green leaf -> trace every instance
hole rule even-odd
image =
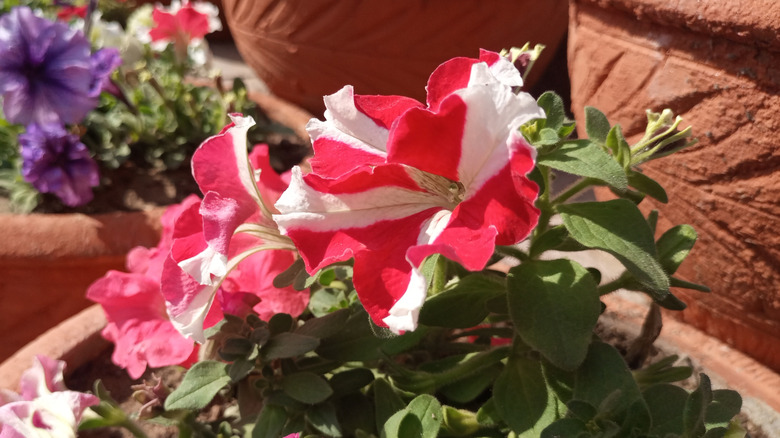
[[[302,258],[297,258],[287,269],[276,276],[273,280],[273,286],[280,289],[293,285],[300,272],[305,270],[304,262]]]
[[[532,241],[529,251],[529,258],[534,259],[546,251],[554,249],[563,244],[569,235],[565,227],[560,225],[548,229],[537,238]]]
[[[335,394],[341,396],[357,392],[374,381],[374,374],[369,368],[353,368],[335,374],[330,378],[329,383]]]
[[[677,386],[666,383],[661,383],[649,387],[642,393],[650,411],[652,420],[652,426],[649,434],[662,437],[669,434],[680,435],[683,433],[683,412],[688,396],[688,392]]]
[[[427,394],[422,394],[413,399],[406,408],[408,412],[415,416],[420,420],[422,427],[422,432],[421,436],[424,438],[435,438],[438,434],[443,417],[441,405],[435,397]]]
[[[591,436],[587,427],[586,423],[578,419],[572,418],[564,418],[554,422],[542,431],[541,438],[551,438],[574,437],[579,437],[581,433],[585,436]]]
[[[195,364],[187,371],[179,387],[175,390],[166,398],[164,406],[166,410],[189,409],[201,409],[208,405],[220,389],[227,385],[231,380],[227,371],[228,365],[224,363],[216,361],[203,361]]]
[[[688,255],[697,240],[697,234],[694,228],[690,225],[682,224],[674,227],[668,230],[660,237],[656,243],[658,253],[658,257],[662,267],[669,275],[674,274],[680,265]]]
[[[380,437],[383,438],[417,438],[422,436],[422,425],[419,419],[414,415],[405,410],[401,410],[392,415],[382,427]]]
[[[271,318],[268,323],[268,328],[272,336],[273,335],[277,335],[282,333],[291,331],[294,325],[294,321],[291,315],[284,313],[275,313]]]
[[[572,260],[558,260],[525,262],[511,269],[508,278],[508,297],[510,313],[517,332],[525,343],[537,350],[557,367],[567,370],[574,370],[585,358],[600,311],[600,303],[597,285],[587,270]]]
[[[309,319],[301,326],[294,331],[297,334],[309,336],[320,339],[325,339],[339,332],[350,315],[349,309],[341,309],[323,316]]]
[[[593,107],[587,106],[584,108],[585,118],[585,127],[588,137],[599,144],[604,145],[606,142],[607,137],[610,131],[610,125],[606,116],[600,111]]]
[[[228,373],[233,383],[240,381],[255,369],[255,360],[243,359],[238,359],[229,365]]]
[[[700,382],[698,388],[689,394],[684,407],[683,414],[683,438],[697,438],[703,436],[706,431],[705,421],[707,408],[711,402],[713,397],[710,379],[704,374],[700,374]]]
[[[504,368],[499,364],[495,364],[492,366],[481,370],[466,377],[441,388],[440,393],[453,402],[463,404],[470,402],[486,391]]]
[[[617,409],[610,413],[611,418],[620,420],[626,409],[635,401],[642,397],[639,388],[621,355],[615,348],[602,342],[596,341],[591,344],[586,359],[576,372],[575,382],[573,397],[599,407],[601,412],[603,408]]]
[[[475,413],[462,409],[457,409],[450,406],[443,406],[442,411],[443,420],[442,423],[442,429],[447,436],[475,436],[480,427]]]
[[[548,396],[548,389],[544,381],[541,367],[538,361],[523,357],[511,357],[505,368],[495,381],[493,388],[493,400],[497,412],[502,420],[516,433],[522,433],[533,428],[542,419],[547,407]]]
[[[695,283],[690,282],[674,277],[670,277],[670,286],[694,290],[707,293],[711,291],[709,287]]]
[[[281,382],[281,387],[284,393],[296,400],[304,403],[313,405],[324,401],[333,394],[333,390],[324,378],[316,374],[308,372],[297,372],[297,373],[286,375]]]
[[[387,380],[383,378],[377,378],[372,385],[374,396],[374,401],[376,408],[375,414],[377,427],[382,427],[395,413],[405,408],[405,404]]]
[[[382,358],[381,348],[387,339],[376,337],[371,329],[368,313],[361,309],[351,314],[338,333],[323,340],[316,350],[317,354],[325,358],[340,361],[367,361]]]
[[[389,438],[394,437],[403,438],[410,437],[435,438],[438,434],[442,420],[441,404],[431,395],[424,394],[418,396],[410,402],[408,406],[392,415],[383,426],[381,436]]]
[[[598,179],[622,191],[628,189],[628,180],[624,170],[612,157],[596,144],[586,140],[575,140],[565,142],[557,148],[547,153],[538,155],[538,164],[576,175]]]
[[[560,140],[560,139],[556,130],[549,128],[542,128],[539,133],[539,137],[533,143],[534,145],[539,146],[556,145]]]
[[[730,390],[714,390],[712,393],[712,403],[708,406],[705,418],[705,424],[707,429],[720,428],[727,428],[736,415],[740,413],[742,406],[742,398],[736,391]]]
[[[336,410],[331,403],[325,403],[314,406],[306,411],[306,417],[311,424],[320,432],[329,437],[340,437],[344,435],[337,417]]]
[[[455,328],[470,328],[480,323],[487,317],[489,312],[485,305],[487,301],[504,293],[506,289],[502,281],[481,274],[473,274],[462,279],[449,288],[426,300],[420,312],[419,319],[421,325]]]
[[[668,197],[663,187],[657,182],[643,173],[632,170],[628,172],[628,182],[630,186],[651,197],[665,204],[668,202]]]
[[[286,411],[283,407],[266,403],[263,407],[252,431],[252,438],[275,438],[280,436],[285,424],[287,420],[287,415]]]
[[[320,343],[319,339],[312,337],[289,332],[285,332],[271,337],[265,345],[261,349],[261,355],[267,361],[280,358],[289,358],[299,356],[317,348]]]
[[[624,169],[628,169],[630,165],[630,161],[631,157],[630,148],[622,132],[620,125],[615,125],[610,130],[606,138],[605,145],[612,153],[614,158]]]
[[[545,112],[546,116],[545,123],[545,127],[555,131],[557,136],[557,132],[562,126],[565,119],[565,112],[563,100],[555,93],[551,91],[545,92],[538,98],[537,103]]]
[[[497,425],[502,421],[500,416],[497,411],[494,398],[491,397],[478,409],[477,414],[477,420],[480,425],[490,427]]]
[[[669,292],[669,279],[657,259],[654,239],[648,224],[636,205],[624,198],[603,202],[594,202],[560,205],[558,209],[564,224],[575,240],[588,247],[604,250],[616,257],[656,300],[662,300]]]

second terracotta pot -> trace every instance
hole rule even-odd
[[[776,370],[780,370],[780,214],[780,144],[776,138],[780,120],[780,41],[777,37],[780,20],[780,3],[771,0],[687,2],[671,2],[659,0],[572,0],[569,39],[569,63],[574,114],[582,126],[584,105],[594,106],[605,112],[612,123],[619,123],[629,138],[637,139],[645,128],[644,110],[670,108],[692,126],[700,144],[673,156],[648,163],[642,169],[666,188],[670,201],[665,205],[646,198],[639,206],[645,211],[660,209],[659,233],[678,223],[691,223],[699,233],[699,241],[677,275],[689,281],[706,284],[713,290],[710,294],[687,291],[677,291],[690,307],[681,313],[681,318],[747,353]]]
[[[537,63],[528,82],[532,83],[539,78],[566,34],[567,5],[565,0],[406,0],[402,1],[390,0],[222,0],[224,13],[235,43],[245,62],[252,67],[273,93],[320,115],[324,109],[321,97],[335,92],[348,83],[360,94],[408,95],[424,102],[426,81],[431,72],[442,62],[456,56],[476,57],[480,48],[497,51],[529,42],[547,45],[545,55]]]

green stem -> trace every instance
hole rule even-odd
[[[528,260],[529,258],[528,254],[527,254],[518,248],[513,246],[496,246],[495,252],[503,256],[512,257],[517,259],[522,262]]]
[[[438,255],[436,259],[433,274],[430,293],[433,295],[437,294],[443,290],[445,285],[447,281],[447,261],[445,257]]]
[[[461,379],[501,361],[509,355],[510,347],[497,347],[497,348],[482,352],[477,354],[465,361],[441,373],[434,375],[434,381],[437,388],[441,387]]]
[[[599,296],[606,295],[619,289],[626,287],[630,282],[632,277],[629,273],[625,273],[618,278],[610,282],[604,284],[598,287]]]
[[[128,419],[118,425],[123,427],[129,431],[134,437],[139,438],[148,438],[142,429],[134,422]]]
[[[574,196],[581,192],[581,191],[594,184],[596,180],[589,178],[581,178],[579,181],[569,187],[562,193],[556,197],[552,201],[552,205],[558,205],[563,203]]]

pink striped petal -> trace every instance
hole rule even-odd
[[[201,209],[204,237],[212,252],[194,261],[190,270],[201,272],[198,276],[201,280],[207,279],[209,273],[219,275],[226,269],[226,258],[230,239],[235,229],[259,209],[260,200],[254,172],[248,160],[246,139],[248,129],[255,124],[251,117],[231,116],[233,123],[221,133],[206,140],[194,153],[192,161],[193,175],[205,197]],[[220,254],[222,257],[212,257],[213,252]]]
[[[313,171],[322,176],[335,178],[364,165],[379,164],[385,162],[388,130],[396,119],[410,108],[421,107],[420,103],[413,99],[399,96],[369,96],[355,95],[352,86],[346,86],[339,91],[325,98],[326,109],[324,122],[314,119],[309,122],[307,129],[312,139],[315,154],[311,161]]]

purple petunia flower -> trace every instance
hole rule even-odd
[[[22,168],[22,176],[40,192],[56,194],[67,206],[75,206],[83,204],[91,200],[93,196],[91,188],[99,184],[98,165],[92,160],[86,147],[77,136],[67,133],[63,126],[55,124],[41,125],[32,124],[27,127],[27,131],[19,136],[23,161]]]
[[[92,109],[97,105],[99,92],[94,91],[101,88],[110,71],[107,67],[116,65],[114,61],[101,59],[109,53],[92,56],[90,44],[80,31],[70,29],[65,23],[52,21],[35,15],[29,7],[16,7],[0,18],[0,93],[3,99],[3,108],[7,121],[23,124],[78,123]]]

